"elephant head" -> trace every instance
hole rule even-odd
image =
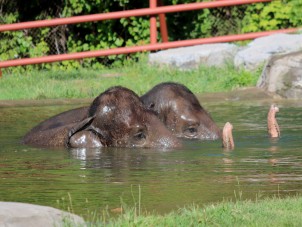
[[[182,145],[179,141],[165,126],[156,116],[152,111],[146,109],[143,105],[139,97],[132,91],[126,88],[120,86],[116,86],[107,90],[94,99],[94,100],[88,109],[88,113],[86,118],[80,122],[76,123],[69,131],[68,135],[67,144],[72,147],[99,146],[124,147],[178,147]]]
[[[141,99],[145,107],[156,112],[159,118],[174,135],[185,138],[207,140],[213,140],[221,138],[221,131],[213,120],[209,113],[202,107],[194,94],[185,86],[177,83],[168,82],[159,84],[154,87],[148,92],[141,97]]]

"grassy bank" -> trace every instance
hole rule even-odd
[[[214,205],[204,207],[200,207],[196,205],[186,208],[180,209],[171,213],[162,216],[154,214],[142,214],[138,215],[138,210],[132,209],[127,210],[116,218],[109,219],[105,219],[97,224],[93,224],[92,226],[302,226],[302,218],[301,214],[302,206],[302,197],[295,197],[282,199],[278,198],[263,199],[255,202],[249,201],[228,202],[224,202]]]
[[[143,56],[139,62],[128,62],[123,65],[99,70],[81,69],[66,71],[27,71],[21,75],[17,74],[11,74],[6,71],[0,80],[0,100],[35,99],[72,98],[91,98],[96,96],[106,89],[112,86],[119,85],[127,87],[133,90],[140,95],[142,94],[158,83],[168,81],[173,81],[185,84],[190,89],[196,93],[225,91],[229,91],[237,87],[250,86],[255,85],[260,73],[252,73],[236,69],[231,64],[222,68],[208,67],[202,67],[198,69],[190,71],[182,71],[172,68],[161,68],[149,65]]]

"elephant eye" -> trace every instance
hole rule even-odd
[[[192,133],[196,133],[197,132],[197,128],[195,127],[189,127],[188,129],[187,127],[187,132]]]
[[[140,131],[138,132],[134,135],[134,137],[137,141],[138,140],[146,139],[146,136],[144,132],[142,131]]]
[[[154,103],[150,103],[149,105],[149,109],[154,109],[155,105]]]
[[[192,137],[196,136],[198,131],[197,126],[191,126],[187,127],[184,131],[184,135],[188,137]]]

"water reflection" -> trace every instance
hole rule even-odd
[[[133,192],[133,187],[141,187],[143,207],[148,210],[155,210],[159,212],[165,212],[194,202],[202,204],[230,198],[234,198],[234,191],[242,190],[243,198],[255,198],[260,191],[263,195],[300,193],[302,189],[302,175],[301,128],[299,124],[302,120],[301,112],[302,105],[289,104],[283,103],[280,107],[280,114],[277,118],[281,129],[282,137],[275,139],[268,138],[266,128],[266,116],[269,103],[231,103],[209,104],[205,106],[211,113],[216,122],[222,127],[227,118],[234,126],[235,150],[224,150],[221,145],[221,141],[184,141],[184,148],[176,150],[104,148],[98,149],[61,149],[35,148],[23,145],[19,143],[21,137],[33,126],[48,117],[74,107],[68,106],[5,108],[0,108],[0,200],[9,201],[29,202],[63,208],[56,201],[70,194],[72,198],[73,210],[78,213],[82,213],[88,210],[99,210],[108,206],[113,209],[120,206],[121,198],[129,205],[133,205],[138,192]]]
[[[94,160],[100,159],[100,157],[102,150],[99,148],[91,149],[93,148],[79,148],[75,149],[72,149],[71,148],[70,153],[73,158],[81,160],[85,162],[87,160],[96,159]]]

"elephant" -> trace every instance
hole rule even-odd
[[[213,120],[209,113],[202,107],[194,94],[184,85],[172,82],[166,82],[157,85],[145,94],[140,97],[141,100],[144,106],[155,113],[172,133],[178,137],[187,138],[193,138],[203,140],[213,140],[222,138],[222,132]],[[86,117],[89,107],[82,107],[70,110],[57,115],[43,122],[34,129],[35,131],[43,129],[49,129],[74,123],[79,122]],[[78,137],[76,141],[80,142],[83,137],[78,134],[73,138]],[[81,133],[85,136],[85,134]]]
[[[145,107],[155,112],[159,118],[173,134],[179,137],[191,139],[208,140],[214,140],[222,138],[222,131],[216,124],[208,112],[202,107],[197,98],[187,87],[181,84],[172,82],[166,82],[157,85],[141,97],[141,99]]]
[[[126,88],[120,86],[116,86],[108,89],[95,98],[89,107],[84,107],[64,112],[49,119],[41,123],[28,132],[23,139],[23,143],[31,145],[53,147],[73,147],[77,148],[96,147],[148,147],[171,148],[181,147],[182,145],[179,139],[173,135],[157,117],[153,112],[144,107],[138,95]]]

